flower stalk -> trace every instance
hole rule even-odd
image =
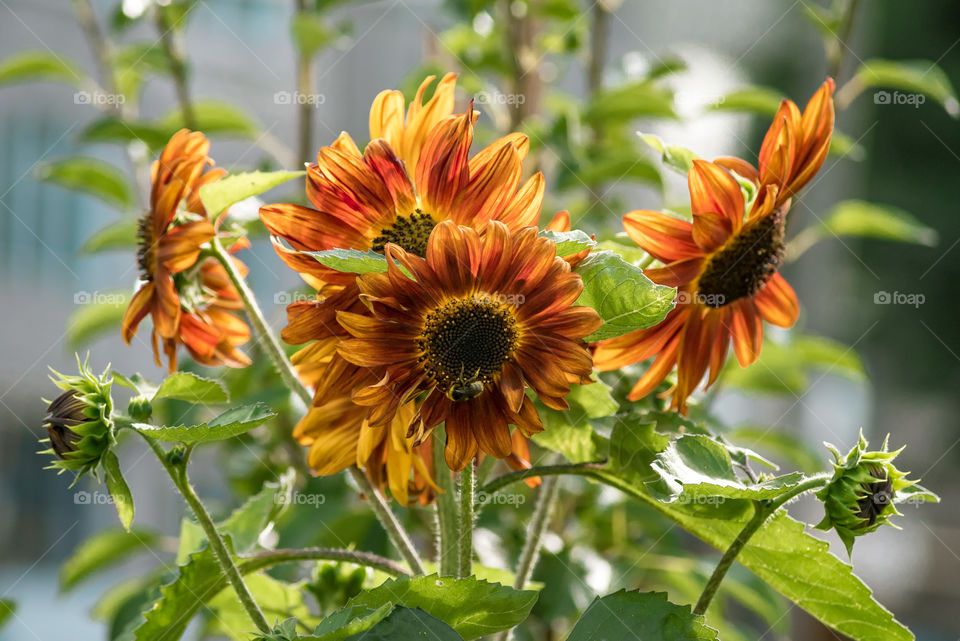
[[[476,485],[475,464],[471,460],[460,473],[460,522],[458,568],[457,576],[461,578],[470,576],[472,572],[473,540],[473,530],[475,515],[475,503]]]
[[[457,546],[458,525],[457,521],[458,512],[452,479],[452,475],[447,468],[444,456],[445,436],[442,426],[437,426],[432,435],[432,451],[434,471],[434,479],[441,491],[436,495],[437,531],[437,547],[439,571],[441,576],[453,576],[458,572],[459,556]]]

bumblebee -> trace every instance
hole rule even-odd
[[[479,396],[484,391],[484,385],[483,381],[478,379],[479,369],[475,375],[469,378],[464,377],[463,370],[457,379],[449,387],[446,392],[446,396],[451,400],[457,402],[470,400]]]

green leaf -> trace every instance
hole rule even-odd
[[[445,622],[467,641],[513,627],[526,619],[539,594],[530,590],[518,590],[498,584],[479,580],[473,577],[458,579],[434,575],[390,579],[377,587],[359,594],[348,602],[347,606],[365,606],[372,609],[378,608],[387,603],[413,608],[420,608],[432,616]]]
[[[839,131],[834,130],[830,140],[829,154],[838,157],[860,162],[866,157],[866,150],[851,137]]]
[[[68,317],[66,324],[66,341],[69,348],[74,349],[87,344],[103,334],[118,330],[130,295],[129,291],[113,291],[104,292],[75,292],[74,299],[81,306]]]
[[[285,506],[289,505],[296,472],[292,468],[279,477],[279,482],[266,482],[258,493],[251,497],[225,520],[218,524],[218,529],[222,532],[230,535],[237,553],[244,554],[253,548],[262,532],[274,521]]]
[[[879,105],[894,104],[916,105],[922,101],[918,100],[918,94],[932,99],[939,103],[952,118],[960,117],[960,104],[947,74],[934,62],[923,60],[905,60],[897,61],[881,59],[871,59],[862,64],[851,81],[858,89],[883,87],[908,92],[914,96],[907,95],[901,99],[896,91],[892,94],[884,91],[874,93],[874,102]]]
[[[828,544],[805,533],[803,524],[791,519],[782,508],[764,524],[748,543],[738,557],[738,561],[779,592],[826,625],[856,641],[912,641],[915,637],[894,618],[892,614],[873,599],[870,589],[853,574],[851,567],[830,553]],[[752,515],[752,507],[735,516],[726,511],[723,518],[716,518],[719,508],[713,509],[714,514],[698,515],[696,505],[660,504],[662,512],[687,530],[720,550],[726,550]],[[728,500],[727,505],[741,502]]]
[[[202,131],[208,135],[220,135],[254,139],[258,136],[259,127],[252,119],[239,109],[227,103],[216,101],[198,101],[193,104],[194,115],[196,122],[195,130]],[[177,107],[154,123],[159,127],[168,131],[170,135],[185,126],[181,110]]]
[[[178,568],[177,576],[160,588],[160,596],[147,611],[143,613],[143,619],[134,631],[133,636],[136,641],[168,641],[181,638],[193,617],[205,603],[226,587],[227,581],[215,556],[208,547],[202,551],[190,555],[186,563]],[[232,546],[229,537],[225,537],[228,547]]]
[[[677,117],[673,107],[673,95],[668,89],[647,81],[642,81],[600,91],[589,104],[583,117],[586,121],[592,123],[601,122],[605,123],[629,121],[635,118],[646,117],[675,119]]]
[[[133,391],[140,395],[151,398],[156,392],[157,387],[148,381],[140,374],[136,373],[128,377],[117,372],[112,372],[112,376],[117,384]]]
[[[674,306],[675,289],[655,284],[644,276],[641,269],[624,261],[621,257],[610,251],[591,252],[574,270],[583,278],[584,288],[576,304],[591,307],[597,311],[603,321],[601,328],[585,339],[589,342],[616,337],[638,329],[648,328],[660,322]]]
[[[190,372],[178,372],[167,377],[160,385],[152,396],[152,400],[165,399],[176,399],[193,403],[212,404],[228,402],[229,398],[226,390],[220,382],[212,379],[204,378]]]
[[[80,134],[79,138],[82,142],[93,143],[127,144],[133,142],[142,142],[152,150],[159,150],[165,145],[170,136],[170,132],[166,129],[149,123],[125,120],[113,117],[108,117],[96,121],[91,124]]]
[[[15,602],[9,599],[0,599],[0,630],[2,630],[9,621],[11,617],[15,614],[17,607]]]
[[[299,13],[294,15],[291,24],[291,33],[295,44],[302,55],[310,57],[327,46],[337,38],[337,32],[329,27],[321,17],[314,13]]]
[[[681,146],[666,143],[656,135],[643,133],[638,131],[637,133],[641,140],[651,148],[660,153],[662,161],[669,167],[681,173],[685,176],[693,166],[693,160],[700,158],[695,153]]]
[[[110,224],[98,230],[88,237],[81,249],[82,252],[89,254],[113,250],[131,250],[137,247],[137,239],[138,221],[134,219],[125,219]]]
[[[820,236],[826,238],[837,236],[855,236],[932,246],[938,243],[938,235],[936,230],[924,224],[905,211],[892,206],[876,204],[858,200],[845,200],[835,205],[820,226]]]
[[[604,640],[615,641],[678,641],[717,640],[717,631],[704,625],[703,616],[691,614],[690,605],[682,606],[669,602],[665,592],[630,592],[622,590],[606,596],[596,598],[584,612],[569,635],[566,641],[597,641]]]
[[[130,531],[115,529],[108,529],[98,532],[81,543],[60,567],[60,589],[67,592],[86,579],[98,572],[124,561],[134,554],[150,550],[159,537],[156,532],[136,528]]]
[[[796,487],[804,478],[802,474],[797,472],[751,484],[744,483],[736,475],[728,448],[710,437],[702,435],[683,435],[657,455],[651,467],[660,476],[659,480],[647,485],[653,493],[661,496],[667,502],[718,497],[732,499],[749,499],[756,500],[773,499]]]
[[[211,218],[215,219],[230,206],[238,202],[265,192],[287,181],[305,175],[304,171],[275,171],[273,172],[254,172],[234,174],[229,175],[216,182],[202,186],[200,190],[200,197],[206,211]]]
[[[276,415],[272,410],[261,402],[246,405],[226,411],[207,423],[189,426],[182,426],[167,427],[136,423],[135,427],[150,436],[161,441],[178,443],[191,444],[232,438],[253,429]]]
[[[384,619],[393,611],[395,606],[388,602],[376,609],[372,609],[365,607],[351,606],[332,613],[321,621],[314,632],[313,637],[307,637],[313,641],[341,641],[349,636],[366,631]]]
[[[0,62],[0,86],[15,83],[45,81],[56,81],[77,86],[82,86],[86,76],[80,68],[61,57],[46,51],[28,51],[11,56]]]
[[[116,455],[112,452],[107,452],[102,459],[104,467],[106,484],[113,502],[116,508],[122,525],[129,533],[134,517],[134,507],[133,498],[128,485],[124,479]]]
[[[368,630],[357,633],[347,638],[346,641],[409,641],[413,639],[422,639],[432,641],[463,641],[464,637],[458,634],[455,629],[446,623],[431,616],[424,610],[420,608],[415,609],[397,606],[387,617]]]
[[[126,175],[114,166],[96,158],[74,156],[62,160],[43,163],[35,168],[34,175],[37,180],[51,183],[68,190],[76,191],[99,199],[108,204],[122,210],[131,208],[133,201]]]
[[[657,477],[651,466],[658,453],[664,450],[669,442],[669,437],[655,432],[656,422],[639,423],[631,421],[617,421],[611,434],[609,460],[606,469],[636,486]]]
[[[304,595],[300,584],[291,584],[280,581],[264,574],[252,574],[245,577],[245,583],[268,620],[272,621],[286,617],[294,617],[304,624],[308,624],[312,617],[309,609],[304,602]],[[207,602],[206,606],[214,615],[208,619],[204,632],[206,636],[218,638],[225,637],[238,641],[247,641],[256,627],[232,587],[227,587]]]
[[[579,230],[574,230],[566,232],[559,232],[548,230],[541,230],[539,236],[550,240],[556,244],[556,252],[557,256],[568,256],[584,250],[590,249],[596,245],[596,241],[589,236],[586,232]]]
[[[383,255],[370,251],[364,252],[353,249],[334,249],[325,251],[305,252],[311,255],[320,263],[337,271],[361,274],[370,272],[377,273],[384,273],[388,270],[386,260]]]
[[[596,461],[605,457],[608,445],[603,437],[596,433],[589,419],[604,417],[616,412],[618,405],[611,393],[611,388],[601,381],[588,385],[571,385],[571,391],[566,398],[570,407],[566,410],[556,410],[545,407],[538,407],[538,412],[545,427],[544,431],[534,435],[533,439],[538,445],[562,453],[568,461],[575,463]]]
[[[782,94],[778,91],[764,87],[748,87],[727,94],[710,107],[713,111],[726,111],[749,112],[772,117],[776,114],[783,98]]]

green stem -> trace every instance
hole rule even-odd
[[[461,578],[468,577],[472,574],[473,539],[473,531],[475,512],[476,479],[474,463],[472,459],[460,473],[460,521],[459,544],[459,559],[457,576]]]
[[[300,380],[292,364],[285,354],[260,309],[252,292],[218,237],[214,237],[211,243],[211,249],[218,260],[223,266],[243,301],[248,316],[263,344],[278,370],[286,386],[292,391],[310,408],[313,396]],[[425,574],[422,563],[407,534],[388,507],[380,494],[358,468],[354,466],[349,470],[352,477],[367,498],[368,502],[393,543],[413,570],[419,574]]]
[[[831,478],[830,473],[812,477],[799,484],[788,492],[768,502],[754,501],[755,510],[754,514],[724,553],[707,582],[693,611],[694,614],[701,615],[705,613],[728,571],[741,551],[769,517],[788,501],[805,492],[824,486]]]
[[[262,311],[257,304],[255,297],[227,251],[223,246],[219,238],[215,237],[211,244],[215,256],[225,269],[231,281],[237,290],[244,304],[248,316],[264,346],[278,370],[286,386],[293,392],[309,407],[312,402],[312,395],[300,380],[291,362],[287,357],[268,324]]]
[[[602,469],[604,463],[598,462],[563,464],[539,466],[513,472],[497,477],[480,488],[480,493],[491,495],[508,485],[534,477],[552,476],[564,474],[590,476],[592,472]]]
[[[342,549],[312,547],[308,548],[266,550],[247,557],[241,557],[239,567],[240,572],[244,575],[284,563],[313,560],[343,561],[379,570],[393,576],[408,576],[412,573],[403,566],[391,560],[372,553],[366,552]]]
[[[535,505],[532,519],[528,528],[526,540],[518,564],[514,586],[518,590],[523,589],[531,579],[534,570],[538,561],[543,537],[549,524],[551,516],[559,494],[559,476],[551,476],[544,479],[540,488]]]
[[[271,629],[262,611],[247,586],[214,522],[190,482],[187,471],[190,449],[186,450],[183,456],[177,461],[172,461],[166,451],[153,439],[147,435],[138,431],[146,440],[155,453],[177,488],[186,501],[206,535],[209,547],[213,552],[226,577],[244,608],[260,632],[269,633]]]
[[[155,22],[162,49],[168,61],[175,88],[184,126],[190,129],[197,129],[197,123],[189,91],[186,67],[186,60],[178,42],[175,40],[176,34],[175,29],[180,25],[172,25],[169,20],[164,7],[159,5],[155,10]]]
[[[445,434],[443,426],[437,426],[432,435],[432,446],[434,477],[436,483],[440,490],[435,499],[437,519],[437,549],[439,572],[441,576],[455,576],[458,568],[457,536],[458,532],[457,515],[457,507],[453,484],[452,475],[446,463],[444,455],[445,441]]]

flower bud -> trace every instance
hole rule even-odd
[[[78,471],[78,477],[92,470],[95,474],[102,457],[116,442],[112,415],[113,407],[110,392],[112,378],[105,372],[99,377],[92,374],[85,364],[78,360],[79,376],[69,376],[54,372],[58,378],[51,378],[56,385],[65,391],[49,403],[44,423],[48,438],[41,442],[49,442],[51,447],[40,453],[53,454],[56,458],[49,467],[61,470]]]
[[[815,495],[824,503],[825,517],[816,527],[823,530],[835,529],[850,555],[855,537],[867,534],[886,524],[898,527],[889,521],[890,517],[901,514],[894,505],[910,500],[938,502],[939,498],[918,485],[918,480],[907,480],[907,472],[902,472],[893,465],[893,461],[902,449],[889,453],[887,439],[880,451],[868,451],[868,444],[861,433],[858,443],[845,457],[832,445],[826,444],[835,457],[833,478]]]
[[[152,414],[152,406],[149,398],[142,395],[137,395],[132,398],[128,405],[128,413],[134,421],[145,422],[149,420]]]

